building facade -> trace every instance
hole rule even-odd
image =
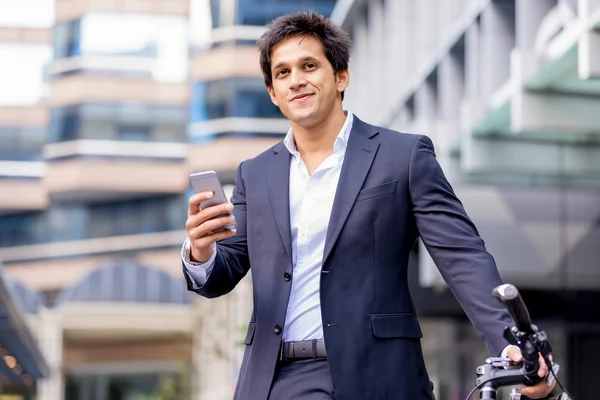
[[[47,7],[40,15],[29,16],[17,6],[6,12],[0,12],[0,57],[3,61],[0,66],[0,140],[0,210],[5,211],[17,206],[28,212],[41,209],[45,204],[45,199],[37,183],[43,167],[40,162],[48,111],[39,105],[39,100],[45,91],[44,68],[51,58],[51,15]],[[0,394],[28,399],[35,395],[35,380],[49,376],[49,367],[36,339],[35,332],[27,323],[27,317],[39,310],[39,298],[36,292],[19,282],[8,277],[0,260]],[[7,195],[15,190],[24,195],[20,200]]]
[[[600,300],[599,242],[600,238],[600,122],[597,111],[600,99],[600,35],[600,3],[596,0],[544,0],[536,1],[490,0],[339,0],[331,17],[351,34],[354,46],[350,69],[352,82],[347,91],[345,105],[367,121],[405,132],[426,134],[434,140],[438,160],[497,263],[503,279],[520,287],[535,322],[549,333],[562,369],[561,378],[576,398],[593,397],[593,378],[600,369],[594,361],[600,354],[600,314],[588,306]],[[428,368],[436,384],[439,399],[463,399],[474,384],[476,366],[483,363],[486,353],[421,243],[415,250],[412,290],[420,316],[425,320],[424,344]]]
[[[188,174],[213,169],[230,190],[238,163],[261,152],[283,138],[289,125],[269,99],[260,70],[255,42],[270,19],[290,11],[315,9],[329,16],[335,1],[199,0],[87,1],[24,0],[24,7],[16,6],[7,15],[0,10],[0,25],[37,18],[44,20],[43,28],[0,28],[0,50],[5,58],[20,56],[17,63],[2,63],[0,70],[0,256],[5,276],[38,301],[38,307],[30,309],[26,319],[47,362],[48,374],[33,385],[37,400],[202,399],[231,399],[243,351],[242,341],[252,307],[250,279],[245,279],[230,296],[209,302],[187,292],[182,279],[180,253],[190,192]]]

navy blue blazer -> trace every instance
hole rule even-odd
[[[335,395],[338,400],[432,399],[432,395],[421,349],[422,334],[408,288],[407,267],[410,250],[420,236],[444,278],[485,343],[491,354],[498,355],[506,345],[502,335],[503,329],[510,321],[508,315],[492,295],[492,289],[502,283],[494,261],[439,166],[431,140],[426,136],[401,133],[367,124],[355,117],[348,143],[328,228],[322,266],[320,297],[325,342]],[[239,400],[266,400],[274,375],[281,338],[278,326],[284,326],[291,282],[283,278],[285,273],[293,275],[292,266],[289,203],[289,171],[291,154],[281,142],[270,149],[239,165],[232,200],[238,229],[235,236],[219,243],[214,269],[205,285],[195,292],[211,299],[229,293],[252,267],[254,309],[245,341],[246,345],[235,396]],[[189,290],[194,290],[185,272]]]

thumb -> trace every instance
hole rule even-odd
[[[515,362],[521,362],[523,359],[521,352],[519,348],[515,346],[512,346],[508,349],[507,354],[508,358]]]

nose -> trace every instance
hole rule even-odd
[[[290,84],[290,89],[295,90],[302,87],[306,85],[306,80],[303,71],[296,69],[295,69],[291,71],[290,75],[289,86]]]

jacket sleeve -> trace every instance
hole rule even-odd
[[[504,327],[511,324],[509,314],[492,295],[492,289],[502,283],[494,259],[486,250],[484,243],[475,226],[468,216],[445,176],[435,157],[434,148],[430,139],[425,136],[419,136],[412,151],[409,170],[409,183],[413,213],[419,235],[443,277],[492,355],[498,356],[507,344],[502,335]]]
[[[213,298],[221,296],[228,293],[233,290],[238,283],[246,274],[250,267],[247,244],[246,229],[247,224],[245,187],[242,175],[244,162],[238,168],[235,181],[235,185],[231,201],[235,206],[233,212],[236,222],[237,233],[232,237],[217,243],[215,251],[214,265],[211,270],[204,285],[200,287],[194,283],[187,273],[185,264],[183,265],[184,273],[188,289],[208,298]]]

